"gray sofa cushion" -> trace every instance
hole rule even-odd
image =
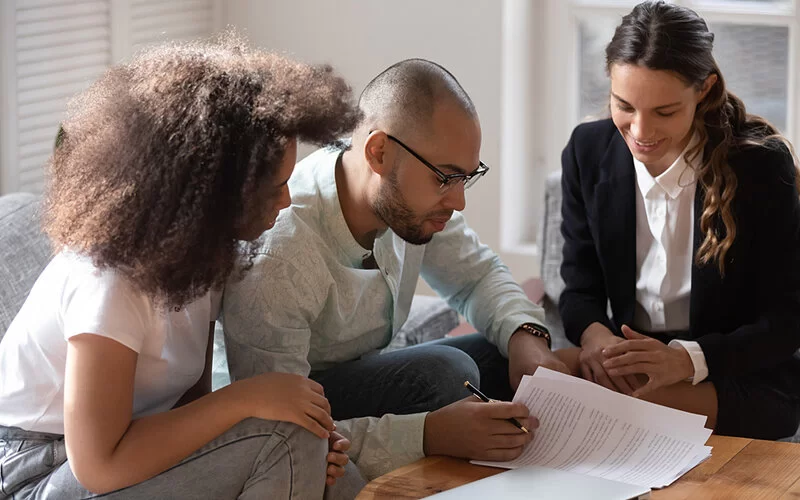
[[[459,314],[449,306],[444,300],[438,297],[415,295],[412,302],[407,320],[392,341],[383,351],[389,351],[404,347],[442,338],[453,329],[459,325]]]
[[[560,273],[562,257],[563,237],[561,233],[561,224],[562,220],[561,211],[561,170],[548,174],[546,179],[543,210],[539,238],[539,244],[541,253],[540,270],[544,291],[542,305],[545,311],[547,325],[550,330],[553,350],[574,346],[565,336],[563,325],[558,310],[558,302],[560,295],[564,288],[564,283]]]
[[[544,283],[545,294],[551,303],[557,304],[561,293],[565,286],[560,274],[560,268],[562,260],[563,237],[561,233],[561,224],[562,220],[561,209],[562,196],[561,191],[561,170],[548,174],[546,179],[542,225],[540,232],[541,262],[541,277]]]
[[[51,258],[51,251],[48,239],[41,231],[38,217],[39,197],[28,193],[14,193],[0,197],[0,340],[18,312],[39,275]]]

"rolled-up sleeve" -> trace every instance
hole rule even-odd
[[[421,272],[423,279],[472,325],[481,332],[507,357],[509,339],[522,323],[532,323],[546,327],[544,311],[541,307],[531,302],[498,256],[487,246],[480,242],[475,232],[468,227],[462,213],[454,213],[445,230],[437,234],[426,247]]]
[[[426,413],[405,415],[385,415],[381,418],[367,417],[336,421],[337,430],[352,442],[348,455],[368,481],[379,476],[420,459],[424,457],[423,444]]]

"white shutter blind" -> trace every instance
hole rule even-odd
[[[44,186],[46,162],[52,150],[59,123],[64,117],[69,98],[88,87],[112,63],[125,58],[146,45],[173,39],[183,40],[209,36],[219,27],[222,16],[222,0],[0,0],[0,89],[0,194],[16,191],[40,192]]]
[[[130,11],[130,42],[134,53],[146,45],[171,40],[186,40],[207,37],[215,30],[219,19],[219,0],[131,0]]]
[[[107,0],[87,1],[55,0],[17,0],[14,11],[14,33],[15,60],[11,63],[15,90],[11,106],[9,119],[16,119],[16,141],[11,147],[16,150],[5,158],[14,158],[8,186],[3,186],[3,190],[39,192],[43,187],[46,162],[52,150],[57,129],[66,109],[66,103],[71,96],[84,89],[103,72],[110,62],[109,8]]]

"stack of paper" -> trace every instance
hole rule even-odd
[[[533,376],[524,377],[513,400],[525,404],[540,423],[533,439],[518,458],[509,462],[494,462],[472,461],[477,464],[506,468],[515,468],[533,465],[574,472],[652,488],[659,488],[667,486],[711,455],[711,447],[704,446],[712,431],[704,427],[706,417],[661,406],[614,392],[596,384],[540,367]]]

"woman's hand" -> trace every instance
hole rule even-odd
[[[688,352],[682,347],[673,348],[659,341],[636,332],[627,326],[623,326],[622,331],[627,340],[623,340],[604,349],[603,354],[605,358],[603,366],[611,377],[626,377],[638,374],[642,374],[648,377],[647,383],[635,390],[631,395],[635,397],[639,397],[659,388],[685,380],[694,375],[694,367]]]
[[[345,467],[349,460],[346,451],[350,449],[351,444],[349,440],[337,432],[332,430],[329,439],[329,452],[327,455],[326,485],[330,486],[334,485],[337,479],[344,476],[345,472]]]
[[[247,415],[268,420],[284,421],[294,423],[305,428],[323,439],[328,439],[334,427],[329,403],[325,397],[323,387],[318,383],[306,377],[294,374],[272,372],[235,382],[237,391],[237,400],[247,408]]]
[[[592,381],[614,391],[630,395],[642,385],[635,375],[615,375],[608,373],[603,363],[608,359],[602,353],[608,348],[625,341],[616,336],[606,327],[599,323],[592,323],[584,332],[581,338],[582,347],[578,358],[582,377],[587,380]]]

